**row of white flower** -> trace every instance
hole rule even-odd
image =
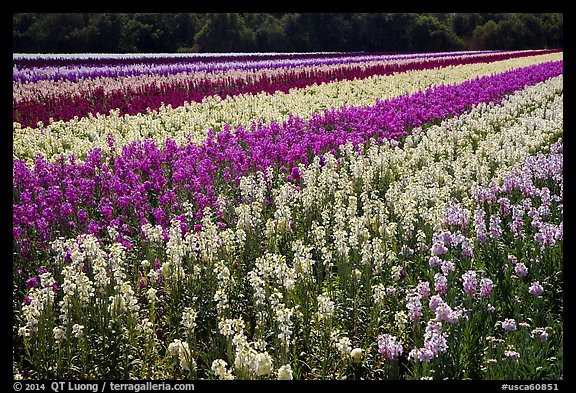
[[[82,160],[91,148],[108,149],[107,137],[110,132],[113,136],[117,147],[127,145],[134,141],[150,138],[162,146],[168,136],[181,145],[190,140],[194,143],[204,142],[208,129],[220,130],[227,124],[234,129],[239,126],[248,127],[255,121],[266,123],[273,121],[280,122],[288,118],[289,114],[307,118],[326,109],[348,105],[366,106],[374,104],[376,98],[382,99],[419,91],[432,85],[458,83],[468,79],[551,60],[562,59],[562,53],[541,55],[484,64],[474,64],[367,78],[362,80],[346,81],[310,86],[304,89],[293,89],[288,93],[279,92],[274,94],[240,95],[223,99],[217,96],[204,99],[202,103],[188,104],[177,108],[165,107],[150,113],[133,116],[120,116],[116,111],[107,116],[88,117],[67,122],[57,121],[36,129],[20,127],[20,123],[14,123],[13,134],[13,157],[32,161],[37,153],[51,160],[57,159],[61,154],[72,154]]]

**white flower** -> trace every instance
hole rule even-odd
[[[194,368],[196,367],[196,362],[191,356],[191,355],[188,343],[183,341],[176,339],[168,345],[168,350],[173,357],[178,357],[180,365],[182,369],[189,371],[191,367]]]
[[[218,377],[219,379],[224,380],[233,380],[235,379],[234,375],[232,375],[231,371],[227,370],[227,364],[224,360],[220,359],[217,359],[212,362],[211,369]]]
[[[186,307],[182,315],[182,325],[187,329],[191,331],[196,327],[196,323],[195,321],[197,316],[197,312],[193,309],[190,307]]]
[[[344,359],[348,357],[349,356],[352,349],[351,346],[351,341],[348,337],[344,336],[339,339],[336,343],[336,347],[340,353],[341,357]]]
[[[57,326],[53,328],[53,331],[54,337],[57,342],[59,342],[65,338],[65,331],[63,327],[61,326]]]
[[[254,371],[257,376],[260,376],[270,374],[273,370],[273,361],[271,356],[266,352],[262,353],[258,353],[256,357],[256,366]]]
[[[288,364],[280,367],[277,372],[277,379],[280,380],[291,380],[293,379],[293,375],[292,370],[290,364]]]
[[[74,324],[72,328],[72,334],[77,338],[78,338],[82,337],[84,328],[84,325]]]
[[[353,361],[357,363],[361,361],[363,354],[363,350],[360,348],[357,347],[353,349],[352,350],[350,354],[350,355],[353,360]]]
[[[333,315],[335,307],[335,305],[328,295],[322,294],[321,294],[317,297],[318,305],[318,314],[320,318],[329,318]]]
[[[157,294],[157,290],[156,289],[151,287],[151,288],[148,289],[146,293],[149,303],[153,304],[154,303],[158,300],[156,294]]]

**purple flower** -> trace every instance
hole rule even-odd
[[[38,280],[36,276],[29,278],[26,282],[26,288],[28,289],[38,287]]]

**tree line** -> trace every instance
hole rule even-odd
[[[163,53],[186,52],[321,52],[329,51],[344,52],[368,51],[373,52],[419,52],[465,50],[513,50],[563,48],[563,13],[558,13],[13,13],[13,53]]]

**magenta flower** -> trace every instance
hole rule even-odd
[[[28,289],[38,287],[38,280],[36,276],[29,278],[26,282],[26,288]]]

